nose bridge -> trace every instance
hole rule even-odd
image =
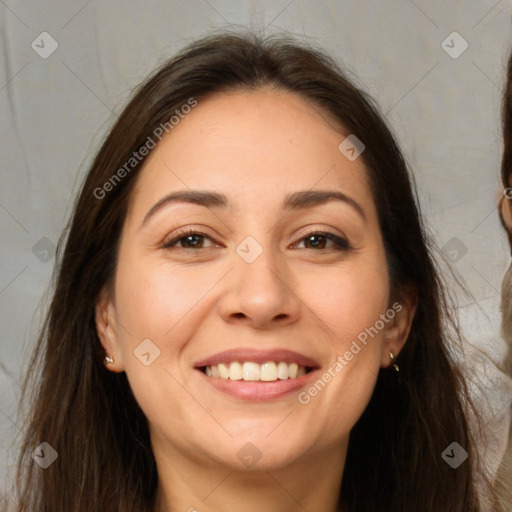
[[[262,246],[254,237],[250,236],[244,239],[236,248],[237,256],[235,264],[239,282],[248,294],[255,296],[260,295],[268,301],[276,301],[284,296],[286,287],[284,286],[283,279],[286,274],[286,270],[283,265],[279,263],[280,259],[276,249],[272,246],[272,242],[268,236],[266,236]]]
[[[221,306],[221,313],[227,320],[242,317],[255,326],[261,327],[277,320],[281,322],[292,321],[298,317],[300,302],[293,292],[293,284],[287,282],[289,274],[285,258],[281,257],[267,233],[260,236],[261,243],[254,237],[248,235],[237,247],[234,256],[234,267],[230,277],[230,284]]]

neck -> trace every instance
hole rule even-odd
[[[214,462],[210,459],[194,460],[176,450],[168,448],[164,454],[161,450],[154,450],[159,474],[159,482],[154,512],[219,512],[227,510],[243,510],[247,512],[304,512],[304,510],[314,510],[318,512],[339,512],[338,502],[347,446],[346,442],[342,447],[330,447],[320,452],[309,451],[301,458],[284,467],[274,467],[270,464],[259,469],[254,468],[241,470],[239,466],[223,465]]]

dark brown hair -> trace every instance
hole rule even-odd
[[[508,59],[505,85],[502,102],[502,127],[504,143],[501,165],[501,174],[504,187],[509,187],[509,179],[512,172],[512,51]]]
[[[507,188],[511,186],[512,162],[512,51],[508,59],[505,84],[502,100],[502,115],[503,149],[501,165],[501,172],[503,187]],[[501,302],[500,307],[502,314],[501,335],[508,343],[508,351],[503,366],[503,371],[512,377],[512,266],[510,266],[502,281],[501,292]],[[512,425],[508,437],[508,445],[504,456],[497,471],[495,482],[495,487],[503,511],[512,510]],[[507,234],[509,245],[512,252],[512,231],[505,223],[502,212],[502,205],[499,204],[498,211],[501,222]],[[502,196],[501,201],[510,201]]]
[[[502,101],[502,124],[503,140],[504,144],[501,162],[501,175],[504,188],[510,187],[510,176],[512,173],[512,52],[508,60],[505,84]],[[509,244],[512,251],[512,230],[507,229],[501,211],[501,204],[498,210],[500,220],[507,234]],[[502,198],[500,200],[506,200]]]
[[[24,386],[30,412],[18,468],[18,512],[94,512],[103,511],[146,512],[152,510],[158,478],[146,420],[134,398],[124,373],[114,375],[102,366],[103,351],[96,332],[94,309],[101,289],[113,280],[121,231],[142,160],[101,200],[94,193],[145,144],[148,136],[193,97],[200,103],[206,95],[238,89],[249,90],[270,86],[300,95],[365,143],[364,158],[384,240],[392,289],[397,296],[408,286],[417,290],[418,306],[408,339],[399,357],[401,384],[391,369],[382,369],[368,407],[352,430],[340,496],[343,512],[474,512],[478,510],[473,471],[477,464],[466,415],[467,392],[461,373],[448,354],[448,343],[458,336],[450,321],[448,305],[422,224],[409,171],[394,138],[372,100],[350,82],[336,63],[326,54],[287,37],[259,37],[253,34],[224,33],[199,40],[180,52],[141,85],[106,138],[87,175],[76,202],[66,236],[59,241],[57,272],[52,302]],[[42,441],[49,443],[60,456],[46,471],[38,468],[29,455]],[[442,452],[455,441],[469,453],[469,460],[454,470],[442,459]]]

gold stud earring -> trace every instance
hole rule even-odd
[[[113,364],[115,360],[114,357],[109,356],[107,355],[104,359],[104,361],[105,365],[112,364]]]
[[[398,373],[400,370],[398,365],[395,361],[395,356],[392,351],[389,353],[391,360],[391,361],[393,365],[396,372]]]

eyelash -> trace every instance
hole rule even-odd
[[[352,248],[347,240],[327,231],[312,230],[306,234],[298,241],[301,242],[313,236],[321,236],[333,242],[334,246],[333,249],[339,251],[348,251]],[[207,238],[213,241],[210,236],[204,233],[191,229],[187,231],[179,234],[163,244],[163,248],[171,250],[176,248],[172,247],[178,242],[192,236],[198,236]],[[188,250],[193,250],[193,248],[178,247],[176,249]],[[206,249],[201,247],[198,249]],[[324,248],[323,250],[329,250]]]

